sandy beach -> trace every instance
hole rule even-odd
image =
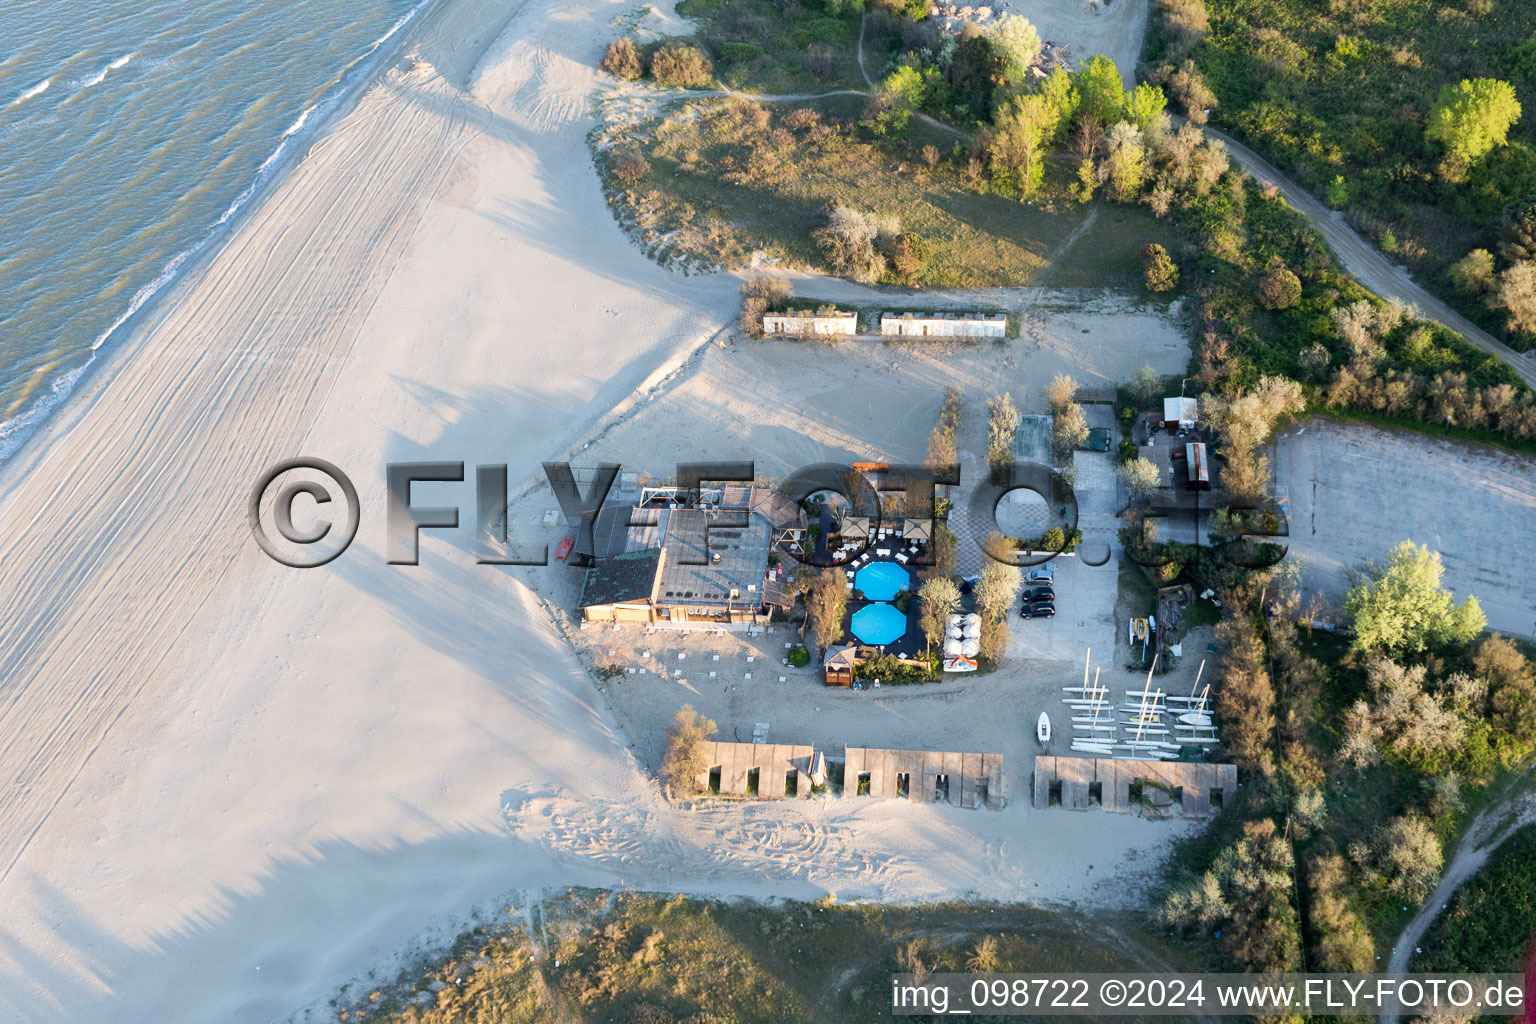
[[[580,451],[655,395],[710,396],[699,350],[718,341],[735,311],[737,278],[667,273],[631,248],[609,214],[585,146],[595,61],[627,3],[441,0],[352,107],[338,115],[210,258],[188,275],[0,475],[0,771],[10,782],[0,813],[0,1017],[22,1021],[273,1021],[321,1004],[342,985],[460,927],[476,909],[535,899],[541,889],[579,883],[777,897],[841,891],[890,901],[962,896],[1123,904],[1179,825],[1091,816],[1034,817],[1020,798],[1004,813],[830,803],[680,811],[663,800],[538,592],[520,574],[475,565],[470,529],[429,533],[415,568],[385,564],[384,464],[421,458],[507,465],[514,492],[539,478],[539,461]],[[362,492],[361,531],[346,555],[320,570],[288,570],[259,552],[244,521],[248,490],[268,465],[304,453],[347,469]],[[1084,349],[1071,314],[1034,324],[1052,365],[1115,376],[1149,357]],[[455,501],[473,521],[471,486],[418,486],[418,503]],[[1176,367],[1185,358],[1169,325],[1155,357]],[[739,413],[727,400],[744,386],[733,378],[720,393],[722,424]],[[675,455],[662,431],[649,457],[663,470]],[[863,451],[836,433],[817,440],[819,450]],[[794,444],[756,437],[787,461],[802,454]],[[1080,871],[1087,847],[1103,860],[1092,879]],[[798,421],[789,409],[772,430],[792,437]],[[927,429],[909,416],[902,436]]]

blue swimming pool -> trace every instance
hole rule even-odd
[[[854,613],[851,619],[851,629],[862,643],[877,646],[891,644],[902,637],[906,629],[906,615],[893,605],[886,603],[872,603]]]
[[[882,561],[873,563],[857,571],[855,585],[869,601],[891,601],[901,590],[908,589],[910,578],[908,572],[898,564]]]

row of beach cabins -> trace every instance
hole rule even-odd
[[[959,338],[1004,338],[1007,332],[1007,315],[1002,313],[938,313],[879,313],[865,333],[886,338],[915,338],[936,337]],[[825,309],[801,310],[763,314],[763,333],[769,336],[802,338],[813,337],[855,336],[860,334],[858,312]]]

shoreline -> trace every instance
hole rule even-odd
[[[416,30],[444,0],[420,0],[381,36],[340,71],[341,78],[299,115],[218,218],[203,229],[203,236],[172,256],[150,281],[134,291],[117,317],[96,337],[80,357],[37,384],[12,415],[0,421],[0,472],[25,452],[33,438],[68,406],[77,390],[106,367],[97,367],[98,358],[132,343],[135,334],[188,276],[216,255],[222,243],[280,182],[312,141],[374,83],[383,69],[409,44]]]

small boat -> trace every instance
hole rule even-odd
[[[1042,712],[1037,722],[1037,739],[1043,745],[1048,745],[1051,737],[1051,724],[1047,713]]]
[[[1210,715],[1199,712],[1191,712],[1178,715],[1178,722],[1185,725],[1199,727],[1209,727],[1213,724]]]

